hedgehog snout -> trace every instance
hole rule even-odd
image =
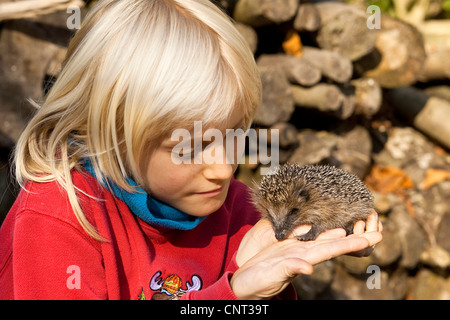
[[[284,226],[277,221],[273,221],[272,219],[272,228],[275,234],[276,239],[279,240],[284,240],[286,237],[286,229],[283,227]]]
[[[275,231],[275,238],[279,241],[286,239],[287,236],[285,231],[283,230],[278,230],[280,231]]]
[[[280,221],[273,221],[273,228],[275,235],[276,239],[280,241],[286,239],[289,233],[292,226],[291,224],[287,223],[287,221],[286,220],[282,220]]]

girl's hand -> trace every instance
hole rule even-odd
[[[261,219],[247,232],[241,242],[236,255],[236,264],[240,267],[247,261],[259,252],[271,245],[277,243],[273,229],[268,219]]]
[[[366,221],[359,221],[355,223],[353,230],[353,235],[357,236],[362,234],[366,232],[377,232],[381,233],[383,229],[382,225],[378,218],[377,212],[372,212],[368,217]],[[349,253],[349,255],[360,257],[369,256],[376,246],[374,245],[360,251]]]
[[[375,212],[368,219],[365,227],[359,223],[355,224],[354,234],[345,237],[345,229],[335,229],[326,231],[312,241],[303,242],[291,237],[283,241],[276,241],[270,222],[261,220],[248,232],[242,241],[236,256],[237,263],[240,268],[234,274],[230,282],[232,288],[236,296],[241,299],[268,299],[282,292],[293,278],[299,274],[312,274],[314,265],[343,254],[356,253],[361,256],[369,254],[373,246],[382,240],[381,227]],[[308,227],[302,226],[295,229],[292,236],[302,234],[308,231]]]

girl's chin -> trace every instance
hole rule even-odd
[[[220,209],[220,208],[223,204],[225,199],[201,199],[196,201],[196,205],[189,206],[185,206],[186,209],[184,211],[181,207],[180,209],[184,212],[193,216],[200,217],[204,217],[209,215],[215,212]]]

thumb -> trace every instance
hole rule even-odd
[[[302,259],[294,257],[290,258],[288,258],[283,260],[280,266],[282,268],[281,272],[283,272],[287,278],[292,278],[298,275],[299,274],[305,274],[309,275],[313,273],[313,266],[308,262]]]

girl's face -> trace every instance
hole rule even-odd
[[[208,215],[219,209],[226,199],[230,181],[237,167],[237,161],[226,162],[225,145],[226,129],[236,129],[242,127],[243,123],[242,116],[238,112],[234,112],[231,118],[223,128],[217,128],[216,133],[220,131],[224,141],[206,141],[202,141],[202,150],[199,152],[189,151],[194,150],[194,129],[189,133],[192,140],[186,141],[174,141],[170,138],[166,139],[150,156],[147,163],[146,182],[146,191],[155,198],[190,215],[199,217]],[[214,157],[216,152],[222,159],[213,163],[202,158],[207,154]],[[174,161],[174,155],[185,160],[181,163]],[[188,146],[180,151],[180,144]],[[207,128],[202,128],[204,133]],[[213,146],[212,150],[207,148]]]

